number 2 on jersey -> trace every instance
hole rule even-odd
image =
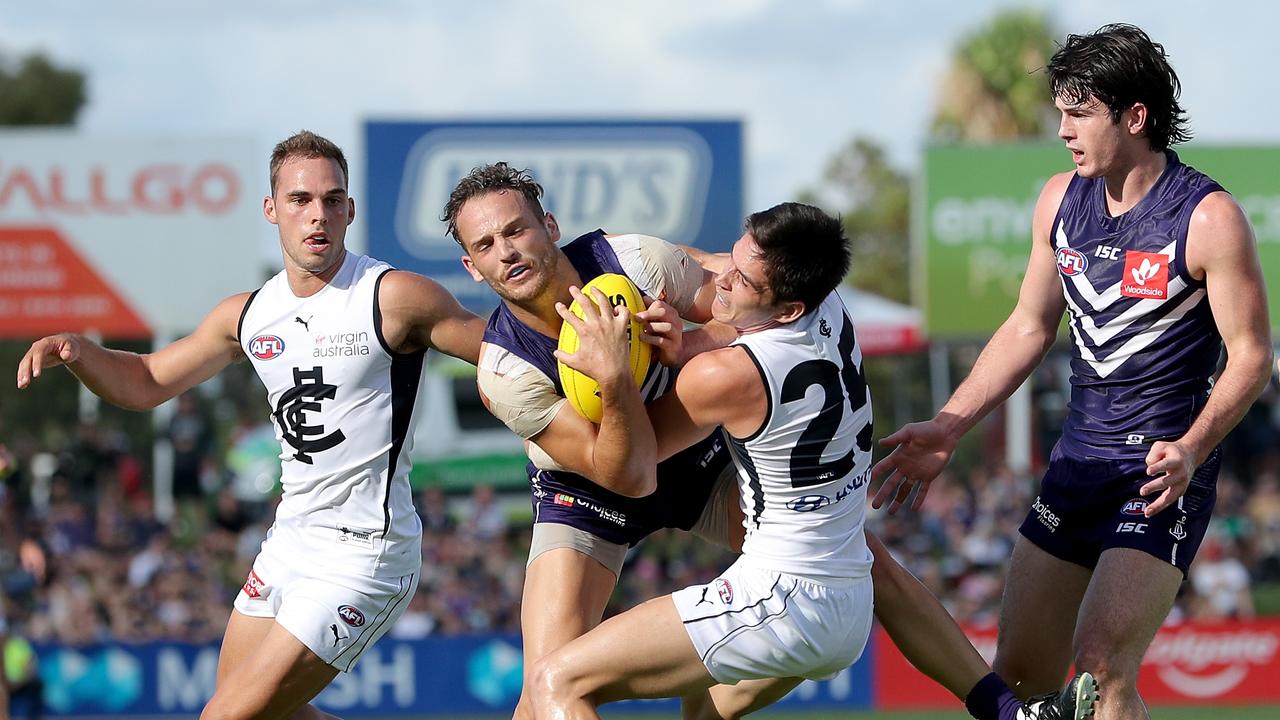
[[[855,336],[851,321],[845,315],[837,348],[844,367],[838,367],[833,361],[822,359],[809,360],[795,366],[784,379],[779,401],[786,403],[802,399],[811,386],[819,385],[824,392],[823,407],[802,433],[790,456],[790,472],[794,489],[822,484],[846,476],[855,464],[855,452],[870,452],[873,427],[870,418],[857,435],[855,446],[838,459],[822,462],[822,456],[840,426],[847,400],[849,411],[855,414],[867,404],[866,382],[860,366],[853,358]]]

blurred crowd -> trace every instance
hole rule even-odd
[[[174,447],[175,511],[168,523],[157,522],[142,457],[122,434],[99,424],[84,424],[53,448],[28,440],[0,445],[0,619],[14,632],[36,641],[79,645],[103,641],[217,641],[272,516],[272,501],[247,502],[237,490],[194,403],[184,403],[168,431]],[[519,630],[521,586],[530,534],[527,495],[502,496],[481,485],[468,493],[447,495],[437,487],[420,491],[417,500],[425,527],[420,590],[390,635],[403,638]],[[982,624],[995,621],[1003,587],[1003,572],[1018,527],[1034,495],[1036,474],[1017,474],[996,463],[953,472],[935,482],[921,512],[869,513],[868,527],[879,534],[898,559],[926,583],[960,621]],[[1280,452],[1276,447],[1280,415],[1273,387],[1227,441],[1213,522],[1171,618],[1250,618],[1256,613],[1251,590],[1259,585],[1280,584]],[[665,531],[651,536],[632,553],[610,609],[616,612],[663,593],[712,578],[732,560],[732,555],[681,532]]]

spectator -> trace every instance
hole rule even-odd
[[[1239,560],[1235,542],[1223,539],[1211,529],[1210,534],[1205,539],[1200,555],[1190,568],[1190,580],[1197,597],[1193,607],[1193,617],[1197,619],[1217,620],[1226,619],[1251,620],[1255,615],[1252,601],[1248,571]]]
[[[39,672],[38,658],[30,642],[19,635],[10,633],[6,621],[0,617],[0,658],[4,675],[3,680],[8,689],[9,698],[7,712],[11,712],[14,707],[26,707],[26,717],[32,720],[38,720],[42,717],[44,708],[43,685]]]
[[[472,537],[484,540],[490,540],[505,533],[508,527],[508,520],[505,513],[498,503],[493,488],[486,484],[477,484],[473,489],[471,500],[461,524],[462,532]]]

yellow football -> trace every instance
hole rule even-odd
[[[645,309],[640,291],[630,279],[621,274],[605,273],[591,280],[581,289],[588,298],[592,298],[591,289],[598,288],[610,301],[613,306],[625,305],[633,316],[627,333],[630,346],[630,366],[637,385],[641,386],[650,366],[652,347],[639,339],[643,326],[634,316]],[[557,362],[559,376],[563,391],[571,406],[584,417],[594,423],[599,423],[603,412],[598,383],[592,378],[567,366],[562,362]],[[570,353],[577,352],[579,345],[579,336],[571,324],[565,321],[561,328],[558,340],[558,349]],[[570,307],[571,312],[581,318],[583,314],[580,304],[575,300]]]

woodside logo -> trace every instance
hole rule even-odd
[[[1126,259],[1124,271],[1121,281],[1121,296],[1144,299],[1166,299],[1168,295],[1167,287],[1168,279],[1168,257],[1158,253],[1150,253],[1135,251],[1126,251]]]

